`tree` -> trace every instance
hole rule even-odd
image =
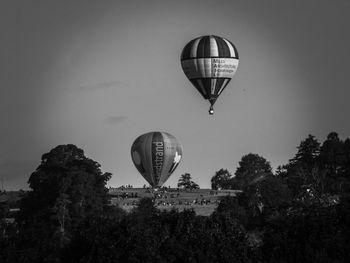
[[[215,210],[213,214],[213,215],[218,214],[224,214],[231,218],[245,227],[247,226],[250,218],[249,217],[249,211],[247,210],[246,203],[247,203],[246,198],[247,200],[245,193],[241,193],[236,196],[225,196],[221,199],[219,204],[217,208]]]
[[[347,159],[344,142],[340,140],[336,132],[331,132],[327,137],[326,141],[322,144],[320,154],[320,161],[323,167],[327,169],[329,177],[337,177],[343,173]]]
[[[266,215],[278,210],[282,207],[288,206],[291,200],[291,196],[290,191],[287,186],[287,185],[283,183],[281,179],[273,175],[269,175],[254,183],[249,185],[246,190],[246,194],[249,199],[251,204],[253,204],[256,208],[260,210],[260,212],[264,212]]]
[[[295,197],[305,199],[313,199],[321,197],[322,195],[331,193],[335,194],[341,192],[346,191],[348,184],[347,176],[348,172],[348,151],[347,146],[344,142],[340,140],[336,132],[331,132],[321,146],[314,136],[310,135],[300,143],[297,153],[294,158],[290,160],[288,164],[277,170],[277,175],[283,179],[291,190]]]
[[[296,198],[308,198],[308,195],[315,192],[323,191],[323,179],[324,174],[319,166],[320,144],[314,136],[309,134],[307,138],[301,142],[299,146],[297,147],[298,151],[294,157],[295,158],[290,159],[288,164],[282,166],[278,168],[276,172],[277,176],[283,180],[288,186],[288,187]]]
[[[35,216],[38,211],[46,211],[52,214],[52,209],[64,203],[69,211],[69,215],[78,218],[83,217],[89,214],[93,214],[101,210],[108,201],[108,190],[105,186],[111,175],[110,173],[102,173],[100,169],[100,164],[84,156],[84,152],[72,144],[58,146],[42,156],[42,161],[38,168],[31,175],[29,179],[29,185],[32,190],[23,200],[21,209],[23,217],[30,216]],[[55,209],[59,212],[63,209]]]
[[[349,139],[344,141],[340,140],[336,132],[331,132],[327,137],[326,142],[325,140],[321,147],[320,158],[320,166],[326,170],[327,178],[327,188],[328,192],[337,194],[348,190],[349,182]]]
[[[320,144],[316,138],[312,135],[309,134],[307,138],[301,142],[299,146],[297,147],[298,151],[294,158],[290,160],[290,165],[294,166],[299,165],[297,166],[313,167],[315,164],[320,153]]]
[[[185,173],[184,175],[183,173],[178,181],[178,187],[190,190],[195,189],[199,189],[199,185],[197,183],[193,182],[190,174],[189,173]]]
[[[350,192],[350,140],[348,137],[344,142],[344,153],[346,157],[345,163],[344,164],[344,168],[342,176],[345,180],[346,181],[342,184],[342,188],[344,192]]]
[[[345,230],[349,224],[342,221],[342,215],[337,206],[325,207],[319,204],[314,204],[310,206],[305,206],[291,207],[286,214],[281,214],[269,221],[265,228],[262,247],[263,257],[262,262],[345,262],[349,255],[348,242],[349,238]]]
[[[22,199],[20,207],[21,209],[17,219],[22,235],[26,237],[33,247],[36,242],[38,250],[42,251],[40,247],[44,244],[48,246],[47,250],[53,251],[57,248],[62,248],[65,244],[69,243],[70,237],[80,223],[88,217],[90,217],[101,214],[108,201],[108,190],[105,183],[111,178],[111,173],[102,173],[99,164],[85,156],[83,150],[78,148],[73,144],[58,146],[42,156],[41,163],[38,167],[31,175],[29,179],[29,185],[32,190]]]
[[[215,190],[220,189],[218,188],[225,189],[231,189],[232,174],[226,169],[220,169],[220,170],[215,173],[215,174],[211,179],[211,188]]]
[[[253,183],[260,178],[268,175],[272,175],[272,169],[270,163],[266,159],[262,157],[257,154],[250,153],[242,157],[241,161],[239,163],[239,167],[236,169],[235,176],[233,179],[233,184],[235,188],[242,189],[251,183]]]

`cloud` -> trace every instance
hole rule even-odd
[[[125,116],[110,116],[112,117],[108,117],[104,122],[108,124],[114,125],[122,122],[126,120],[128,118]]]
[[[100,90],[114,88],[121,88],[128,87],[128,84],[121,81],[116,81],[116,80],[114,81],[107,81],[93,84],[89,85],[80,86],[79,90]]]

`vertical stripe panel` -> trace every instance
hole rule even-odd
[[[218,57],[219,55],[218,46],[216,40],[213,36],[210,36],[210,57]]]
[[[148,133],[143,142],[142,150],[143,149],[144,150],[143,155],[145,159],[144,161],[144,165],[148,176],[149,178],[149,182],[152,186],[156,183],[155,182],[153,174],[152,155],[152,146],[151,148],[152,142],[153,133]]]
[[[199,86],[202,92],[202,93],[207,100],[209,94],[209,92],[208,94],[203,83],[203,80],[201,79],[197,79],[198,86]]]
[[[220,95],[231,79],[225,79],[225,80],[222,85],[219,91],[218,90],[218,95]]]
[[[204,89],[206,90],[207,98],[210,98],[211,90],[211,78],[206,78],[201,80],[203,83]]]
[[[147,172],[144,165],[145,159],[144,161],[143,154],[143,146],[144,136],[139,136],[134,142],[132,146],[131,153],[132,159],[137,169],[146,180],[149,181],[149,176],[147,176]],[[135,161],[135,155],[137,159]]]
[[[160,176],[159,181],[159,183],[157,184],[161,185],[168,179],[170,175],[169,172],[169,167],[172,163],[172,161],[174,157],[174,152],[172,149],[171,136],[170,138],[169,134],[165,133],[162,132],[163,139],[164,143],[164,164],[162,168],[161,178]]]
[[[184,47],[184,48],[181,55],[181,60],[190,58],[190,56],[191,48],[193,44],[196,40],[196,39],[192,40]]]
[[[225,80],[226,79],[218,78],[216,82],[215,90],[215,94],[218,95],[220,90],[221,90],[221,88]]]
[[[210,58],[205,58],[204,60],[203,58],[204,66],[204,71],[205,73],[203,77],[207,78],[211,77],[212,73],[212,63]]]
[[[197,63],[198,69],[199,74],[197,74],[201,77],[205,77],[205,63],[204,59],[197,59]]]
[[[205,100],[206,98],[205,90],[201,88],[198,82],[198,79],[193,79],[191,80],[190,80],[193,85],[203,97]]]
[[[201,38],[198,45],[196,57],[198,58],[202,58],[209,57],[210,55],[210,41],[209,36],[205,36]]]
[[[215,94],[215,91],[217,79],[216,78],[212,78],[211,81],[211,95]]]
[[[202,38],[199,38],[195,39],[191,46],[190,52],[189,56],[192,58],[195,58],[197,54],[197,52],[198,46],[201,39]]]
[[[230,57],[236,57],[237,55],[234,49],[232,44],[227,40],[223,38],[223,39],[228,47],[230,52]]]
[[[152,164],[154,180],[155,181],[155,185],[158,185],[159,181],[161,177],[164,164],[165,149],[164,140],[162,133],[158,132],[154,132],[153,135],[151,148],[152,150]]]
[[[239,58],[239,55],[236,46],[235,48],[235,44],[234,46],[230,41],[227,40],[231,45],[233,48],[235,53],[235,57],[238,61]]]
[[[230,57],[230,53],[229,49],[227,45],[223,40],[221,37],[215,37],[215,38],[217,42],[219,53],[219,57]]]
[[[204,47],[205,39],[202,37],[201,37],[199,42],[198,45],[197,49],[197,53],[195,57],[198,58],[203,57],[204,55]]]
[[[203,57],[206,58],[210,57],[210,51],[211,53],[210,44],[210,38],[209,36],[205,36],[204,39],[204,52]]]
[[[164,184],[171,175],[172,173],[176,168],[180,162],[182,157],[182,149],[181,145],[177,140],[175,137],[168,133],[162,133],[164,138],[164,140],[166,147],[167,153],[166,155],[167,159],[165,161],[165,166],[163,170],[163,174],[161,179],[160,180],[159,185],[160,185]]]

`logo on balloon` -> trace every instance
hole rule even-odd
[[[162,141],[154,141],[152,145],[152,152],[154,155],[154,159],[153,157],[154,162],[153,165],[153,169],[155,174],[156,180],[160,180],[158,179],[160,178],[163,166],[164,147],[164,142]]]
[[[180,156],[176,150],[176,152],[174,158],[173,163],[170,169],[169,173],[172,173],[175,169],[179,163],[181,159],[181,154]]]

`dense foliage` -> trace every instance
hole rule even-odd
[[[215,173],[211,180],[211,188],[215,190],[222,189],[230,189],[230,188],[232,184],[232,174],[226,169],[221,169]]]
[[[191,174],[187,173],[184,174],[183,173],[178,181],[178,187],[181,188],[188,190],[199,189],[199,185],[193,181],[192,180]]]
[[[43,155],[41,163],[28,180],[32,190],[23,197],[21,203],[21,210],[15,222],[9,222],[5,220],[10,210],[7,203],[1,202],[0,241],[0,262],[176,262],[345,262],[350,255],[350,139],[342,141],[335,132],[329,134],[324,143],[319,143],[315,137],[310,135],[299,144],[296,155],[287,164],[280,166],[274,174],[268,161],[257,154],[249,154],[242,157],[234,176],[226,169],[218,170],[211,180],[213,189],[242,189],[241,193],[234,197],[228,196],[222,199],[214,213],[207,217],[199,216],[192,210],[176,211],[161,211],[155,208],[153,199],[141,199],[137,207],[128,213],[118,207],[107,205],[108,198],[105,184],[110,177],[110,173],[102,173],[99,164],[85,157],[83,151],[72,145],[62,145]],[[189,189],[192,181],[189,173],[181,177],[182,187]]]
[[[31,175],[28,182],[31,189],[21,200],[20,211],[16,220],[18,233],[4,240],[9,241],[10,248],[4,251],[10,252],[8,256],[10,262],[33,262],[48,261],[58,257],[62,248],[69,244],[74,232],[84,220],[102,212],[104,207],[108,201],[108,190],[105,186],[111,175],[108,173],[102,173],[98,163],[84,156],[84,151],[73,145],[60,145],[50,151],[42,156],[41,163]]]

